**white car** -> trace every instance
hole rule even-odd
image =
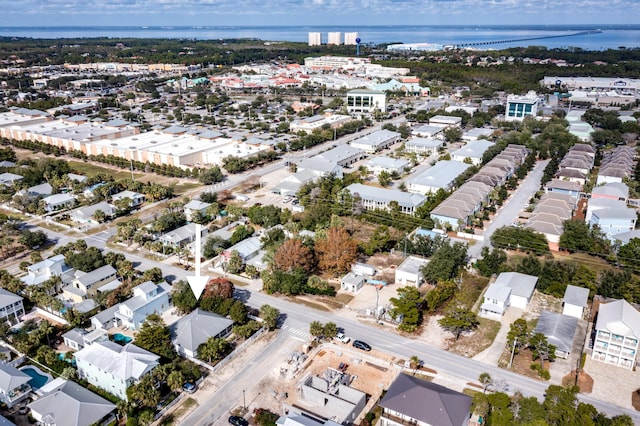
[[[343,333],[339,333],[336,335],[336,339],[345,344],[349,342],[350,341],[350,337],[347,336]]]

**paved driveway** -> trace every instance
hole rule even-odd
[[[507,343],[507,335],[510,329],[511,324],[522,316],[523,310],[509,306],[503,316],[501,323],[501,327],[491,346],[474,356],[473,359],[496,367]]]

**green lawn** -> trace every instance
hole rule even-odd
[[[69,165],[75,173],[85,176],[93,176],[97,174],[102,173],[108,174],[113,176],[115,180],[131,178],[131,172],[127,170],[115,170],[98,166],[94,164],[76,161],[69,161]],[[145,175],[142,173],[134,173],[134,177],[137,179],[142,177]]]

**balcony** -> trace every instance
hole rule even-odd
[[[418,424],[417,420],[411,420],[405,419],[401,417],[393,415],[387,413],[383,413],[381,417],[381,420],[387,420],[396,424],[403,425],[416,425]]]

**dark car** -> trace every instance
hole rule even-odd
[[[248,421],[242,417],[238,416],[230,416],[228,420],[229,423],[235,426],[248,426]]]
[[[371,351],[371,346],[368,344],[360,340],[354,340],[352,346],[365,351]]]
[[[196,385],[190,382],[185,382],[182,387],[185,392],[190,393],[194,393],[196,390]]]

